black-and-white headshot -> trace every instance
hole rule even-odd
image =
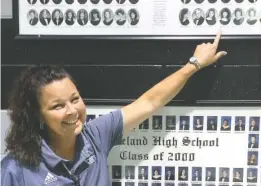
[[[156,115],[152,117],[152,129],[155,130],[162,130],[162,116],[158,115]]]
[[[205,1],[203,0],[195,0],[196,3],[199,4],[203,3]]]
[[[250,3],[255,3],[259,0],[249,0]]]
[[[178,170],[178,180],[181,181],[188,181],[188,167],[179,167]]]
[[[229,176],[230,178],[229,173],[229,168],[220,168],[219,173],[219,182],[224,183],[229,182]]]
[[[138,169],[138,179],[141,180],[147,180],[148,178],[148,167],[146,166],[139,166]]]
[[[134,184],[136,183],[132,182],[125,182],[125,186],[136,186]]]
[[[195,9],[192,15],[193,21],[195,25],[202,25],[205,19],[205,15],[203,10],[199,8]]]
[[[72,9],[68,9],[65,13],[65,21],[67,25],[73,25],[74,23],[76,18],[76,14],[75,13]]]
[[[238,3],[241,3],[245,0],[234,0]]]
[[[99,11],[97,10],[99,9],[95,9],[91,10],[89,17],[90,21],[92,25],[96,26],[100,23],[101,19],[101,16]]]
[[[233,182],[243,182],[243,168],[234,168],[233,171]]]
[[[191,2],[191,0],[181,0],[182,3],[187,4]]]
[[[68,4],[73,4],[74,2],[74,0],[66,0],[64,1]]]
[[[87,24],[88,20],[88,14],[86,10],[84,9],[80,9],[77,13],[77,20],[78,24],[83,26]]]
[[[230,24],[229,23],[231,19],[231,13],[229,9],[227,8],[223,8],[220,12],[220,23],[224,25]]]
[[[244,18],[243,11],[241,8],[236,8],[234,12],[234,17],[233,21],[235,25],[240,25],[244,22]]]
[[[152,169],[152,180],[161,180],[162,178],[162,173],[161,175],[162,171],[160,166],[153,166]]]
[[[52,19],[54,24],[58,26],[62,24],[63,20],[63,14],[61,10],[59,9],[55,9],[52,14]]]
[[[207,116],[207,130],[210,131],[216,131],[217,129],[217,116]]]
[[[175,167],[165,167],[165,180],[175,180]]]
[[[113,13],[111,9],[105,9],[102,14],[103,19],[103,23],[108,26],[111,25],[114,19],[114,17]]]
[[[218,1],[216,0],[208,0],[209,3],[216,3]]]
[[[248,15],[247,22],[249,25],[254,25],[257,21],[257,13],[255,9],[254,8],[250,8],[247,12],[247,17]]]
[[[51,16],[50,12],[46,9],[44,9],[40,12],[39,17],[40,21],[42,25],[46,26],[49,25],[49,24],[51,20]]]
[[[203,116],[194,116],[193,125],[194,130],[202,131],[203,129]]]
[[[140,131],[141,130],[145,130],[149,129],[149,119],[144,120],[139,126]]]
[[[115,165],[113,165],[112,168],[112,179],[121,179],[122,177],[121,166]]]
[[[216,24],[217,16],[217,11],[213,8],[212,8],[208,10],[206,14],[206,20],[207,24],[211,25],[215,25]]]
[[[179,19],[181,24],[185,26],[189,24],[190,23],[189,16],[190,18],[190,14],[189,9],[185,8],[181,10],[179,14]]]
[[[128,1],[132,4],[134,4],[138,3],[139,0],[130,0]]]
[[[176,130],[176,116],[166,116],[166,130]]]
[[[35,4],[37,0],[27,0],[29,4],[33,5],[34,4]]]
[[[79,5],[80,4],[84,4],[87,3],[87,0],[78,0]]]
[[[188,116],[180,116],[180,126],[179,130],[182,131],[188,131],[190,127],[190,117]]]
[[[229,3],[231,1],[229,0],[220,0],[224,3]]]
[[[256,168],[248,168],[247,171],[247,182],[250,183],[257,183],[257,172],[258,172]]]
[[[260,118],[258,117],[250,117],[249,120],[249,131],[253,132],[254,131],[259,131],[260,127]]]
[[[91,0],[89,1],[93,4],[98,4],[100,0]]]
[[[200,167],[193,167],[192,170],[192,181],[202,181],[202,168]]]
[[[39,1],[43,4],[46,4],[50,1],[48,0],[41,0]]]
[[[115,15],[115,19],[117,24],[120,25],[124,25],[126,21],[126,14],[124,10],[122,9],[118,9],[117,11],[116,9]]]
[[[38,13],[34,10],[29,10],[28,15],[27,13],[27,17],[29,24],[33,26],[37,24],[38,22]]]
[[[243,116],[236,116],[235,119],[235,131],[245,131],[245,117]]]
[[[102,1],[106,4],[109,4],[113,1],[111,0],[104,0]]]
[[[216,179],[216,169],[213,167],[207,167],[206,170],[206,177],[205,181],[215,181]]]
[[[53,0],[53,3],[55,4],[59,4],[63,1],[61,0]]]
[[[259,135],[257,134],[250,134],[249,137],[248,148],[251,149],[258,149],[259,145]]]
[[[115,1],[119,4],[121,4],[125,3],[126,0],[117,0]]]
[[[125,179],[135,179],[135,166],[126,166],[125,169]]]
[[[138,11],[135,9],[130,9],[128,13],[128,18],[130,25],[137,25],[137,23],[138,23],[140,18],[139,15]]]

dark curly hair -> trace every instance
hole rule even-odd
[[[33,167],[37,168],[39,166],[41,158],[41,141],[42,137],[47,136],[45,130],[40,129],[40,106],[38,101],[40,94],[40,88],[54,81],[62,79],[68,77],[73,81],[71,76],[61,67],[52,65],[48,66],[39,65],[37,66],[31,66],[24,69],[14,82],[9,101],[8,113],[11,121],[11,126],[6,138],[6,152],[10,151],[10,155],[11,155],[23,165],[29,167]]]

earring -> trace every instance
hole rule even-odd
[[[44,125],[43,122],[40,122],[40,129],[44,129]]]

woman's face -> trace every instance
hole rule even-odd
[[[132,19],[135,19],[136,18],[136,14],[134,12],[130,12],[132,13],[130,14]]]
[[[241,12],[240,11],[236,11],[236,17],[241,17]]]
[[[59,137],[69,137],[68,138],[78,135],[81,131],[85,122],[86,114],[86,108],[84,103],[77,89],[73,83],[69,78],[65,78],[57,81],[55,81],[45,86],[40,89],[39,99],[38,99],[40,106],[40,115],[41,119],[44,123],[48,130],[50,136]]]
[[[209,16],[212,17],[214,16],[214,11],[211,10],[209,13]]]
[[[249,13],[250,18],[251,17],[255,17],[255,11],[253,10],[252,9]]]
[[[158,170],[155,170],[154,173],[156,175],[158,175]]]
[[[68,12],[68,18],[71,19],[72,17],[72,12]]]
[[[222,14],[223,19],[224,18],[227,18],[228,14],[227,10],[226,12],[225,10]]]

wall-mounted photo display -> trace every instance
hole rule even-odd
[[[27,36],[48,37],[52,36],[59,37],[75,36],[85,38],[93,37],[102,38],[136,38],[180,38],[184,39],[206,37],[213,37],[220,28],[224,37],[231,38],[261,38],[261,0],[146,0],[55,0],[26,0],[24,1],[14,1],[14,6],[18,9],[16,17],[19,30],[18,36]]]

